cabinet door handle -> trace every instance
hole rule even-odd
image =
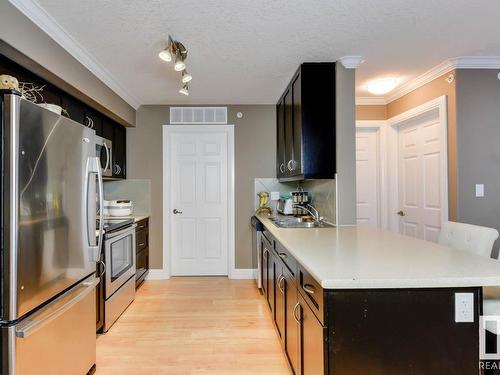
[[[144,246],[146,244],[144,243],[139,243],[139,246]]]
[[[304,284],[302,287],[304,291],[308,293],[309,294],[314,294],[315,292],[314,286],[309,284]]]
[[[289,171],[292,171],[293,169],[293,160],[289,160],[287,164],[287,167]]]
[[[279,168],[281,173],[284,173],[285,171],[285,167],[284,163],[281,163]]]
[[[293,310],[293,316],[295,321],[299,324],[301,324],[300,318],[299,317],[298,318],[296,313],[298,308],[300,307],[300,303],[298,302],[297,302],[294,307]]]
[[[173,210],[173,214],[178,214],[182,214],[183,212],[176,209]]]
[[[278,287],[281,292],[284,293],[284,289],[282,285],[282,283],[284,280],[284,276],[282,275],[280,275],[278,279]]]
[[[278,254],[281,259],[287,259],[287,254],[285,253],[280,253]]]

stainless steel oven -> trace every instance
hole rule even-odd
[[[113,177],[112,166],[112,141],[102,137],[97,136],[95,137],[96,141],[95,145],[96,151],[96,156],[99,158],[101,167],[101,173],[103,177]]]
[[[131,276],[135,276],[136,269],[135,258],[136,235],[135,230],[137,225],[134,224],[130,226],[115,232],[105,233],[104,237],[106,273],[105,274],[106,285],[105,287],[106,291],[105,295],[107,299],[118,290]]]
[[[105,282],[104,293],[104,322],[103,331],[106,332],[135,298],[136,248],[136,224],[132,224],[105,233],[104,238],[104,261],[106,268],[104,275]]]

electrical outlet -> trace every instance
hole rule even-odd
[[[280,193],[278,192],[273,191],[272,193],[271,191],[270,198],[272,201],[276,201],[280,199]]]
[[[485,193],[484,192],[484,184],[476,184],[475,187],[475,196],[478,197],[484,197]]]
[[[470,322],[474,322],[474,297],[473,293],[455,293],[455,322],[459,323]]]

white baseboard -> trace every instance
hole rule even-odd
[[[228,277],[231,279],[254,279],[256,271],[255,269],[233,269]]]
[[[170,276],[165,270],[161,269],[151,269],[148,271],[148,275],[146,276],[146,280],[163,280],[168,279],[171,277]]]

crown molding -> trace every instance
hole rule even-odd
[[[449,60],[454,66],[455,69],[500,69],[500,56],[463,56],[461,57],[453,58]]]
[[[500,56],[462,56],[460,57],[451,58],[446,60],[414,79],[401,85],[392,92],[384,97],[386,102],[389,103],[415,90],[420,87],[453,70],[458,69],[500,69]]]
[[[361,56],[344,56],[339,59],[339,60],[343,66],[347,69],[356,69],[365,61],[363,57]]]
[[[65,31],[63,27],[34,0],[8,0],[13,5],[43,31],[83,65],[113,91],[135,109],[139,107],[140,103],[138,99],[125,89],[112,74],[108,71],[80,44],[70,35]]]
[[[377,96],[379,97],[356,97],[356,105],[385,105],[388,103],[387,102],[384,97],[383,97]]]

